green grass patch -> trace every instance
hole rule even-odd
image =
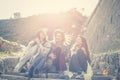
[[[9,54],[4,52],[0,52],[0,57],[6,57],[11,55]]]

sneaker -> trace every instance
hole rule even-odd
[[[72,77],[71,78],[71,79],[75,79],[77,75],[75,72]]]
[[[80,79],[84,76],[82,75],[78,75],[74,78],[76,79]]]

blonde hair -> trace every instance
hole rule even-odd
[[[65,40],[65,35],[63,31],[59,29],[57,29],[56,31],[55,29],[53,40],[54,38],[54,42],[55,42],[55,38],[56,34],[59,34],[57,33],[61,34],[63,40],[62,40],[64,44]]]

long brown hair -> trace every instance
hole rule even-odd
[[[82,47],[84,47],[87,55],[91,54],[89,52],[89,51],[86,39],[84,37],[80,36],[82,40]]]
[[[42,30],[40,30],[37,32],[35,37],[39,39],[40,41],[40,35],[42,32],[45,36],[44,41],[47,41],[48,39],[48,37],[46,31],[41,29]]]
[[[82,42],[82,43],[81,47],[86,55],[89,55],[90,54],[88,48],[87,42],[85,38],[79,35],[78,35],[76,39],[79,37],[81,38]],[[72,45],[74,46],[70,49],[73,51],[75,50],[76,46],[76,42]]]

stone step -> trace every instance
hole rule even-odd
[[[114,78],[111,76],[101,76],[103,75],[99,76],[95,76],[95,74],[92,78],[92,80],[112,80]]]
[[[27,80],[29,78],[22,76],[18,76],[12,75],[2,74],[0,77],[2,78],[0,79],[12,80]]]
[[[13,75],[9,75],[3,74],[5,75],[1,75],[1,79],[0,80],[5,80],[3,79],[8,80],[28,80],[28,77],[21,76]],[[47,78],[32,78],[29,80],[60,80],[60,79]],[[66,80],[67,79],[63,79],[61,80]]]
[[[45,78],[47,77],[52,78],[58,78],[59,74],[57,73],[43,73],[39,74],[34,74],[34,77],[37,78],[42,78],[40,77]],[[29,74],[25,73],[22,73],[12,72],[8,72],[5,74],[9,75],[22,76],[27,76]]]
[[[4,79],[0,78],[0,80],[7,80],[9,79]]]
[[[27,73],[23,73],[13,72],[8,72],[4,74],[8,75],[12,75],[19,76],[23,76],[27,75]]]
[[[28,78],[20,75],[14,75],[2,74],[0,77],[2,78],[0,80],[4,79],[7,80],[28,80]],[[45,76],[40,76],[42,75],[37,76],[33,76],[35,77],[30,79],[31,80],[60,80],[58,77],[58,74],[54,74],[50,73],[48,74],[48,78],[45,78]],[[113,77],[111,76],[95,75],[94,75],[92,79],[93,80],[112,80]],[[83,76],[82,78],[81,76],[80,79],[67,79],[69,78],[63,79],[61,80],[67,80],[66,79],[68,80],[84,80]],[[53,78],[53,76],[54,76],[54,77]]]

